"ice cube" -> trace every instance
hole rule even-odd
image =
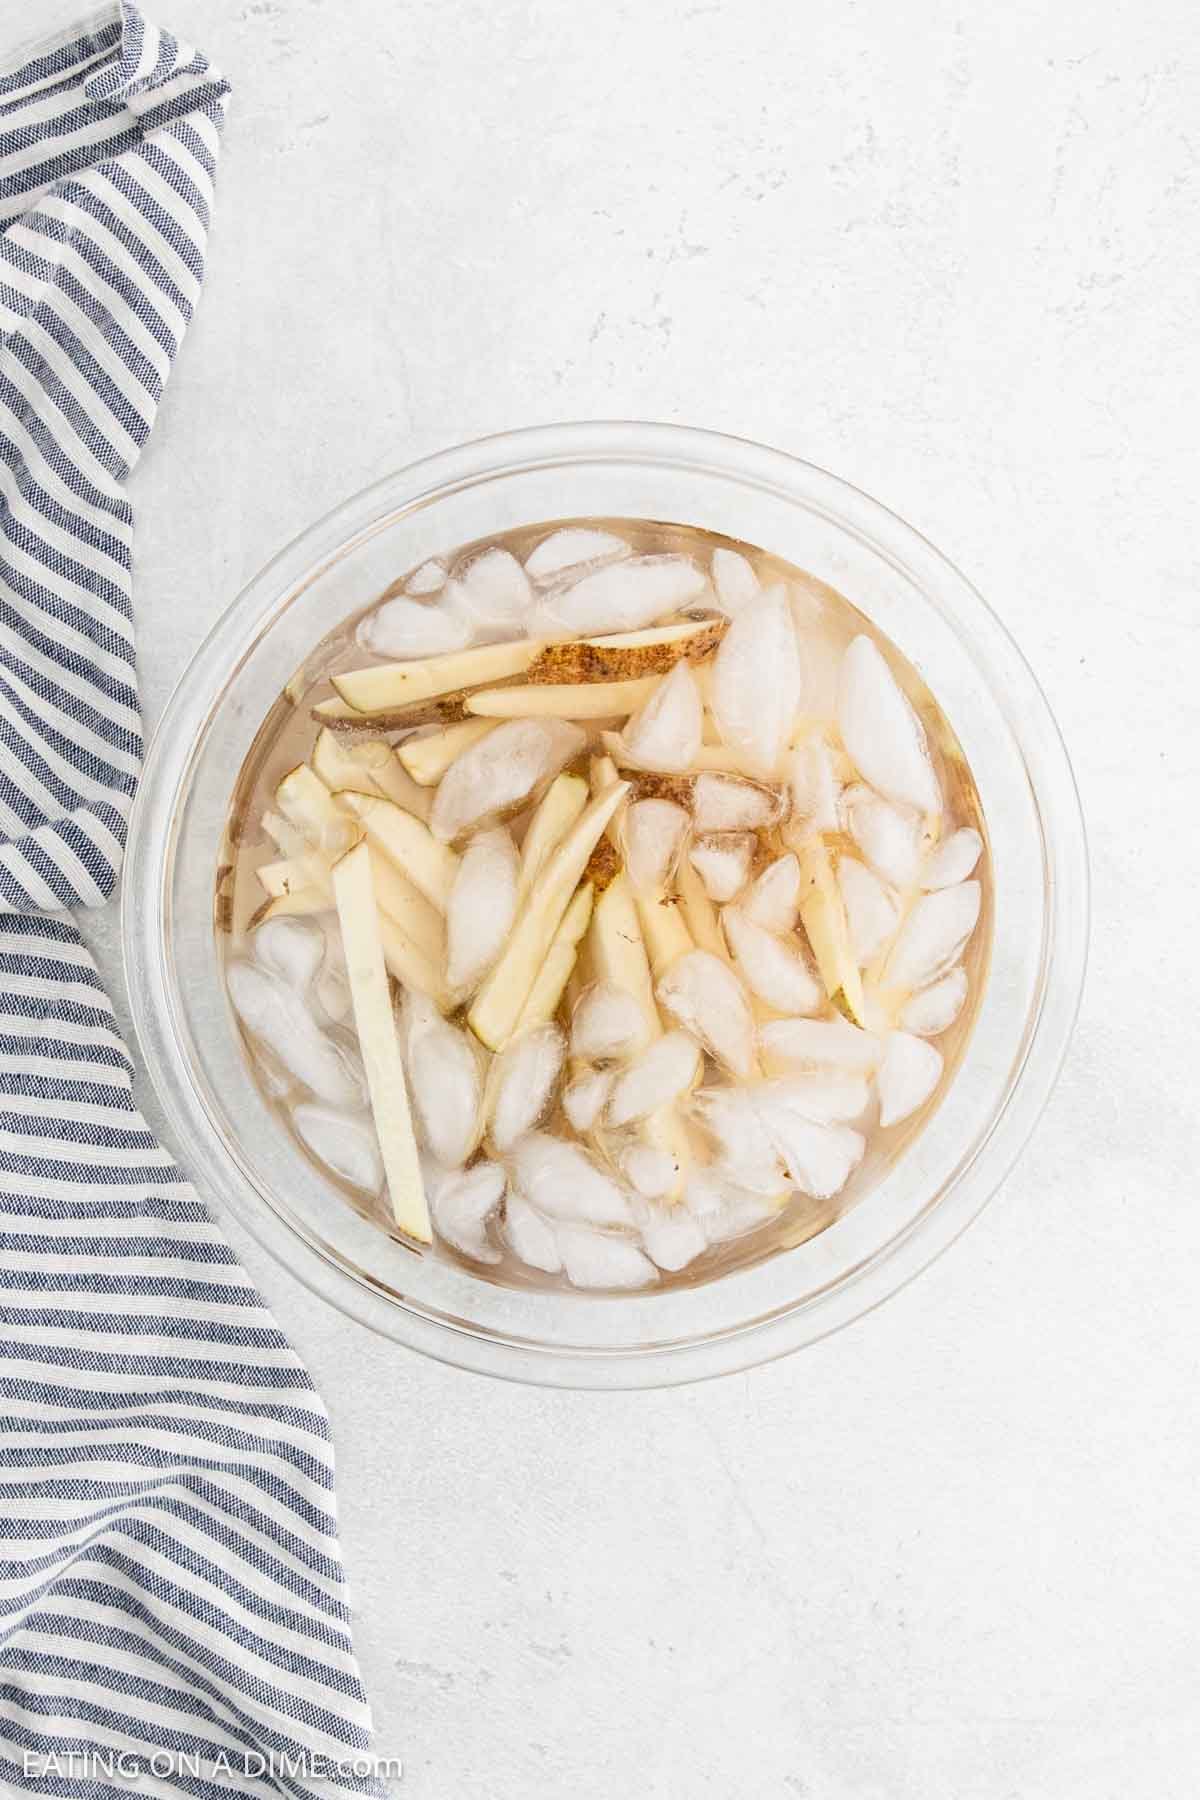
[[[688,769],[695,760],[702,742],[703,709],[699,689],[687,661],[680,661],[659,684],[642,710],[627,722],[623,737],[627,762],[636,767],[656,772],[679,773]]]
[[[519,1138],[536,1126],[548,1108],[562,1068],[566,1048],[564,1035],[555,1024],[548,1024],[528,1031],[510,1041],[496,1057],[489,1075],[491,1114],[490,1136],[495,1148],[502,1153],[509,1151]]]
[[[403,1048],[417,1124],[423,1139],[440,1163],[456,1168],[468,1159],[478,1142],[481,1106],[480,1057],[472,1041],[462,1031],[441,1017],[431,999],[412,990],[405,993],[401,1018]]]
[[[762,1097],[764,1104],[789,1110],[814,1123],[847,1123],[859,1119],[870,1101],[869,1082],[861,1075],[846,1073],[819,1073],[815,1072],[777,1078],[756,1086],[753,1092]]]
[[[462,614],[485,636],[515,637],[524,627],[534,593],[524,569],[511,552],[499,547],[493,547],[473,556],[458,568],[446,586],[445,596],[453,608]]]
[[[429,1196],[433,1222],[440,1236],[474,1261],[492,1264],[500,1261],[500,1251],[488,1239],[485,1226],[504,1196],[507,1178],[504,1169],[495,1163],[479,1162],[468,1170],[449,1173],[433,1186]]]
[[[899,989],[918,989],[933,981],[957,960],[976,925],[980,906],[980,887],[978,881],[972,880],[927,894],[917,901],[905,920],[888,957],[882,986]]]
[[[630,547],[623,539],[609,532],[590,528],[564,527],[543,538],[525,560],[525,571],[538,586],[551,583],[566,572],[588,565],[594,566],[615,561],[630,555]]]
[[[286,986],[304,995],[315,981],[325,956],[325,937],[321,926],[314,920],[301,917],[280,916],[266,921],[254,931],[251,943],[256,960],[263,969],[275,976]]]
[[[338,1024],[349,1019],[352,1007],[345,953],[337,914],[332,912],[321,916],[319,920],[324,940],[324,959],[313,986],[313,995],[323,1013],[331,1023]]]
[[[508,938],[516,914],[519,859],[508,831],[502,825],[478,833],[465,847],[453,881],[446,912],[447,956],[446,981],[453,994],[471,992],[494,962]]]
[[[553,1228],[519,1195],[510,1191],[505,1206],[504,1236],[515,1256],[527,1265],[548,1273],[558,1273],[563,1266]]]
[[[921,820],[911,809],[895,807],[864,785],[858,784],[846,791],[843,799],[850,832],[867,861],[883,879],[902,889],[914,885],[919,871]]]
[[[557,719],[525,718],[506,721],[472,744],[451,764],[439,784],[429,820],[432,832],[443,842],[452,842],[489,819],[509,815],[526,803],[584,748],[587,736],[577,725]]]
[[[879,1125],[886,1127],[899,1122],[917,1110],[931,1095],[942,1074],[943,1057],[935,1047],[924,1039],[902,1031],[894,1031],[887,1038],[877,1077],[880,1106]]]
[[[676,1022],[696,1035],[711,1053],[743,1079],[751,1073],[754,1059],[754,1026],[746,992],[734,971],[714,953],[695,949],[675,959],[658,983],[656,991],[661,1004]]]
[[[826,1020],[784,1019],[763,1024],[759,1032],[760,1044],[772,1061],[798,1067],[841,1069],[848,1072],[871,1073],[878,1064],[883,1049],[879,1038],[840,1017]]]
[[[701,598],[708,588],[704,574],[689,557],[670,554],[639,556],[588,572],[549,591],[536,611],[534,626],[536,633],[564,637],[627,632],[647,627],[663,617]]]
[[[953,1024],[965,1001],[968,990],[967,976],[961,966],[953,969],[939,980],[910,998],[900,1015],[900,1023],[904,1031],[923,1037],[936,1036]]]
[[[470,623],[465,615],[447,606],[401,597],[388,601],[364,618],[357,631],[357,640],[362,648],[375,655],[404,659],[434,656],[462,649],[471,643],[473,634]]]
[[[743,606],[729,627],[712,662],[710,704],[723,740],[738,749],[764,776],[774,772],[794,730],[802,686],[800,655],[785,588],[778,584]]]
[[[806,709],[814,716],[834,721],[836,717],[840,670],[845,641],[841,599],[813,577],[803,576],[790,584],[790,600],[796,632],[803,649]]]
[[[982,836],[974,828],[964,827],[951,834],[928,858],[921,879],[921,886],[928,890],[937,890],[960,883],[970,876],[977,863],[983,848]]]
[[[588,1289],[627,1289],[643,1286],[657,1278],[654,1265],[631,1240],[593,1230],[584,1225],[566,1224],[558,1227],[556,1235],[558,1247],[568,1279],[575,1286]]]
[[[777,1196],[785,1185],[782,1165],[773,1145],[764,1132],[752,1094],[748,1088],[718,1087],[700,1091],[695,1095],[691,1110],[716,1145],[718,1166],[738,1187],[757,1194]],[[689,1178],[688,1191],[690,1195],[693,1178]]]
[[[576,1078],[564,1089],[562,1100],[563,1109],[568,1121],[577,1132],[584,1135],[591,1131],[608,1101],[615,1078],[614,1071],[587,1071]]]
[[[772,933],[783,934],[794,930],[797,920],[801,890],[801,878],[798,858],[792,853],[787,853],[774,861],[757,877],[743,903],[743,912],[752,923]]]
[[[693,792],[693,820],[696,831],[702,834],[762,829],[776,823],[782,811],[779,791],[748,780],[705,772],[696,777]]]
[[[672,1101],[695,1083],[700,1073],[702,1060],[697,1043],[683,1031],[670,1031],[654,1042],[633,1065],[624,1071],[616,1081],[606,1116],[612,1126],[619,1127],[646,1116]]]
[[[720,904],[731,900],[740,893],[748,879],[756,846],[756,839],[752,833],[719,833],[696,838],[689,851],[689,860],[699,875],[710,898]]]
[[[894,898],[875,873],[855,858],[843,855],[838,862],[837,877],[847,919],[853,953],[861,967],[877,955],[892,935],[899,917],[899,910]]]
[[[783,1162],[791,1183],[801,1191],[815,1198],[827,1199],[840,1192],[865,1152],[865,1137],[845,1124],[819,1124],[806,1119],[793,1109],[760,1097],[758,1111],[764,1128]]]
[[[707,1226],[720,1214],[727,1196],[728,1184],[713,1166],[702,1166],[691,1171],[686,1179],[681,1206],[707,1231]]]
[[[732,617],[744,609],[761,591],[759,580],[750,562],[740,553],[724,547],[718,547],[713,552],[711,560],[711,574],[718,604],[722,611]]]
[[[324,1104],[306,1102],[296,1106],[292,1113],[292,1122],[300,1138],[315,1157],[351,1185],[376,1196],[382,1191],[384,1176],[383,1164],[373,1126],[364,1118]]]
[[[409,578],[405,585],[406,594],[419,597],[426,596],[439,592],[445,584],[446,571],[442,564],[435,559],[430,559],[421,565]]]
[[[647,1205],[639,1217],[643,1248],[661,1270],[674,1272],[686,1267],[707,1249],[707,1236],[702,1224],[685,1206]]]
[[[861,634],[850,643],[842,660],[838,699],[838,724],[845,748],[866,782],[889,799],[927,814],[938,814],[943,800],[929,754],[924,728],[875,643]]]
[[[363,1108],[367,1095],[360,1064],[350,1051],[322,1031],[303,997],[276,977],[249,962],[234,962],[227,969],[226,982],[231,1002],[247,1032],[297,1081],[308,1088],[317,1099],[335,1107]]]
[[[774,1196],[728,1190],[722,1207],[708,1225],[707,1236],[711,1244],[723,1243],[745,1235],[778,1216],[780,1209],[779,1199]]]
[[[673,802],[658,798],[648,798],[626,806],[622,829],[626,871],[635,889],[642,891],[665,887],[674,869],[681,844],[690,824],[689,813]]]
[[[627,1147],[621,1157],[621,1171],[638,1195],[648,1200],[662,1199],[672,1191],[679,1177],[679,1166],[675,1158],[667,1151],[650,1145],[636,1143]]]
[[[840,827],[838,803],[840,786],[835,770],[831,750],[823,736],[809,738],[792,753],[789,766],[789,777],[793,817],[807,831],[832,832]]]
[[[628,1198],[624,1190],[577,1146],[546,1132],[532,1132],[517,1143],[513,1151],[516,1184],[522,1195],[540,1212],[555,1219],[601,1226],[629,1225],[631,1217]]]
[[[614,1069],[587,1069],[583,1075],[579,1075],[563,1089],[563,1111],[567,1116],[567,1123],[582,1136],[587,1136],[608,1103],[615,1074]]]
[[[624,1057],[637,1049],[645,1042],[648,1032],[648,1023],[641,1005],[633,995],[612,983],[598,983],[586,989],[577,1002],[572,1016],[571,1047],[574,1055],[585,1060],[604,1060]]]
[[[797,940],[788,941],[772,934],[752,922],[740,908],[731,906],[722,911],[723,930],[739,971],[752,991],[776,1011],[789,1015],[803,1015],[816,1011],[824,1001],[824,989],[808,965]]]

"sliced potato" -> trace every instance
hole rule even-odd
[[[437,908],[385,854],[379,854],[371,858],[377,902],[382,912],[394,921],[411,941],[415,944],[440,968],[445,956],[445,927],[443,915]]]
[[[587,682],[572,684],[525,684],[485,690],[471,694],[465,702],[469,714],[496,718],[544,716],[570,720],[626,717],[646,704],[660,683],[660,676],[652,676],[612,682]]]
[[[283,858],[292,858],[305,852],[308,842],[303,832],[269,808],[261,817],[261,828],[274,844]]]
[[[432,1234],[393,1011],[368,845],[360,843],[335,864],[332,875],[354,1017],[393,1215],[398,1228],[422,1244],[432,1243]]]
[[[523,901],[549,855],[582,813],[588,801],[588,785],[580,776],[564,773],[555,778],[531,817],[521,848],[518,888],[518,905]]]
[[[676,872],[676,885],[683,919],[696,946],[722,958],[725,962],[730,960],[716,909],[704,886],[702,879],[688,857],[684,856],[680,860]]]
[[[372,747],[364,745],[352,750],[328,727],[319,732],[312,753],[312,770],[331,792],[344,791],[376,796],[382,792],[373,776],[372,758],[359,753]],[[381,746],[386,756],[391,754],[387,746]]]
[[[661,887],[638,894],[636,898],[638,915],[653,977],[656,983],[676,959],[696,947],[677,901]]]
[[[728,773],[733,776],[762,780],[762,772],[760,767],[739,753],[738,749],[720,742],[703,742],[691,764],[691,769],[696,772]]]
[[[325,785],[307,764],[300,764],[283,777],[276,790],[275,799],[280,812],[289,823],[302,832],[312,847],[332,857],[341,855],[356,842],[361,833]]]
[[[844,905],[827,845],[821,837],[812,837],[798,851],[802,888],[799,912],[829,998],[837,1005],[844,1003],[854,1021],[863,1025],[864,997],[860,971],[851,946]]]
[[[331,678],[339,698],[361,715],[388,713],[424,701],[503,680],[526,672],[544,646],[538,640],[523,640],[516,642],[493,644],[426,659],[380,665],[335,675]]]
[[[512,1034],[532,986],[593,849],[628,790],[628,783],[618,783],[592,801],[550,856],[529,893],[506,946],[479,991],[468,1015],[471,1027],[486,1046],[498,1050]]]
[[[435,839],[427,826],[391,801],[350,794],[344,800],[365,830],[369,840],[443,914],[460,860],[455,852]]]
[[[413,781],[423,788],[436,785],[449,767],[463,752],[488,734],[495,727],[490,721],[482,719],[466,719],[428,734],[411,737],[397,747],[395,754]]]
[[[391,746],[379,738],[352,744],[327,726],[318,735],[313,756],[313,769],[333,792],[356,792],[370,796],[381,795],[392,800],[420,818],[428,818],[429,798],[400,764]]]
[[[277,898],[296,893],[310,887],[328,888],[328,868],[321,858],[310,853],[261,865],[254,873],[269,897]]]
[[[623,870],[612,881],[595,903],[588,943],[590,970],[595,980],[619,987],[636,999],[645,1017],[647,1043],[661,1033],[650,966],[631,886]]]
[[[593,910],[594,888],[592,882],[585,882],[577,890],[564,915],[520,1014],[517,1026],[518,1033],[549,1023],[553,1019],[576,964],[580,943],[588,929]]]
[[[388,752],[386,758],[372,761],[370,768],[372,776],[383,795],[423,822],[428,821],[432,800],[430,792],[415,782],[390,746],[379,745]],[[356,753],[376,750],[377,744],[358,746]]]
[[[444,980],[444,963],[442,959],[433,957],[389,914],[378,907],[379,934],[387,970],[403,987],[427,995],[442,1012],[452,1010],[453,1002]],[[377,856],[372,859],[376,864],[383,859]]]

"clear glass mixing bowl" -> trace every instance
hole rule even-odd
[[[279,1260],[327,1302],[400,1343],[465,1368],[512,1379],[589,1388],[665,1385],[743,1368],[808,1344],[867,1312],[931,1262],[979,1212],[1011,1166],[1047,1100],[1067,1047],[1084,979],[1088,927],[1087,858],[1079,801],[1062,741],[1037,682],[998,620],[961,574],[897,516],[834,476],[776,451],[729,437],[664,425],[597,423],[521,430],[449,450],[388,477],[317,522],[262,571],[227,611],[178,684],[150,748],[132,824],[124,882],[123,937],[134,1024],[183,1164],[202,1192],[232,1209]],[[868,614],[918,668],[957,733],[977,783],[991,839],[996,894],[991,970],[978,1020],[950,1090],[923,1131],[869,1193],[819,1237],[703,1284],[621,1297],[505,1289],[436,1254],[419,1258],[358,1216],[302,1155],[251,1081],[218,973],[212,906],[218,852],[236,775],[266,710],[324,634],[429,555],[532,521],[591,515],[629,516],[701,526],[764,547],[832,584]]]

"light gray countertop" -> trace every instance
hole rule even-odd
[[[417,1360],[321,1308],[235,1229],[234,1240],[328,1400],[339,1454],[342,1528],[382,1751],[405,1756],[412,1800],[794,1797],[828,1800],[1191,1800],[1200,1784],[1200,1448],[1197,1437],[1197,937],[1198,621],[1200,44],[1181,0],[1122,3],[839,0],[818,12],[752,0],[462,4],[460,0],[161,0],[158,17],[207,50],[234,82],[205,294],[133,489],[142,690],[151,723],[203,635],[258,565],[320,512],[397,465],[466,437],[562,417],[637,416],[692,422],[765,440],[833,469],[890,504],[954,558],[1001,613],[1042,679],[1072,748],[1089,818],[1096,889],[1092,971],[1073,1055],[1033,1144],[982,1221],[931,1271],[869,1320],[791,1361],[699,1389],[602,1398],[501,1387]],[[117,922],[112,910],[86,922],[107,980],[120,986]]]

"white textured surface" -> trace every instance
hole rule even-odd
[[[990,8],[953,0],[839,0],[818,13],[759,1],[465,5],[462,0],[162,0],[164,20],[205,47],[235,81],[206,293],[136,485],[142,682],[151,719],[203,634],[250,573],[315,515],[396,465],[467,436],[566,416],[682,419],[767,440],[839,471],[921,526],[993,599],[1043,679],[1074,753],[1092,830],[1096,900],[1093,971],[1072,1059],[1035,1141],[990,1212],[936,1269],[860,1326],[788,1363],[701,1389],[607,1400],[494,1386],[406,1356],[328,1313],[234,1234],[330,1404],[338,1444],[345,1539],[381,1749],[409,1760],[402,1792],[428,1800],[776,1795],[842,1800],[1191,1800],[1200,1782],[1200,1559],[1195,1068],[1197,853],[1197,351],[1200,48],[1182,0],[1025,0]],[[118,981],[115,917],[89,924],[109,980]]]

